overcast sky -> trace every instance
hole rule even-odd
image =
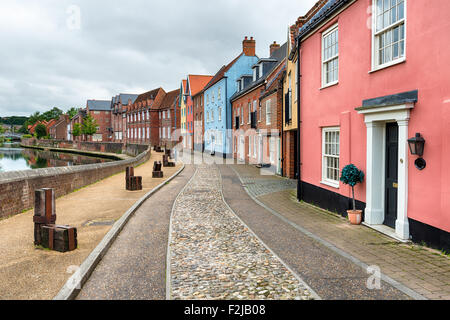
[[[161,86],[167,91],[179,88],[180,82],[188,74],[214,74],[223,65],[235,58],[242,51],[242,41],[245,36],[254,36],[257,47],[257,55],[267,57],[270,43],[275,40],[279,43],[286,42],[288,26],[312,7],[316,0],[189,0],[162,0],[158,1],[150,0],[38,0],[0,0],[0,116],[29,115],[36,111],[45,111],[55,106],[65,110],[73,106],[84,107],[87,99],[109,99],[119,93],[141,93]]]

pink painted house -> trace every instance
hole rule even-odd
[[[345,165],[353,163],[366,174],[364,182],[355,187],[358,208],[364,209],[364,224],[402,240],[424,241],[439,248],[450,248],[450,76],[448,64],[450,60],[450,0],[329,0],[310,21],[301,27],[297,38],[300,58],[298,88],[299,95],[300,161],[300,180],[298,197],[344,215],[350,207],[351,188],[340,182],[340,172]],[[416,132],[425,139],[423,158],[426,162],[426,167],[421,163],[415,164],[419,156],[411,154],[407,140],[416,136]]]

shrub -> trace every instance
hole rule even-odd
[[[341,177],[340,180],[345,184],[349,184],[352,188],[352,189],[353,210],[356,210],[355,201],[354,190],[354,186],[358,183],[364,182],[363,181],[364,177],[364,173],[360,170],[354,165],[353,164],[349,164],[342,169]]]

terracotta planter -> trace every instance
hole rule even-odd
[[[351,224],[357,225],[361,224],[362,220],[362,210],[347,210],[348,217]]]

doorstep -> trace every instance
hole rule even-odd
[[[362,222],[363,225],[379,232],[396,240],[403,243],[407,243],[411,241],[409,240],[405,240],[398,237],[395,232],[395,229],[392,228],[385,225],[371,225],[365,222]]]

